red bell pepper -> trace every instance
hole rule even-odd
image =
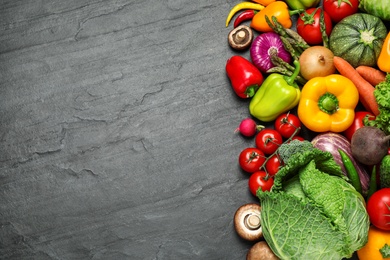
[[[227,61],[226,65],[226,69],[227,75],[231,82],[232,87],[235,92],[239,97],[244,98],[248,98],[252,97],[263,82],[264,79],[262,73],[248,60],[243,57],[238,55],[234,55]]]

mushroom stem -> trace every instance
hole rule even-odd
[[[242,31],[237,32],[235,35],[236,41],[241,43],[242,42],[246,39],[246,34],[245,32],[241,30]]]
[[[245,219],[245,223],[246,227],[252,230],[254,230],[258,229],[261,225],[260,221],[260,217],[257,215],[250,213],[252,214],[248,214]]]

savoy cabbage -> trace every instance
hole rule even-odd
[[[364,204],[364,199],[347,180],[343,174],[340,167],[334,160],[331,154],[317,149],[310,149],[304,152],[295,154],[290,157],[287,164],[275,175],[275,181],[271,192],[262,192],[260,188],[257,194],[262,208],[261,213],[263,235],[273,252],[281,259],[311,259],[327,259],[327,260],[348,258],[352,256],[353,252],[364,246],[368,240],[369,219]]]

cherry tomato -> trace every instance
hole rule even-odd
[[[248,147],[243,150],[242,151],[239,156],[239,164],[242,169],[247,172],[252,173],[259,171],[261,166],[262,166],[265,161],[265,156],[263,152],[260,149],[252,147]]]
[[[354,14],[358,12],[359,0],[324,0],[323,2],[323,6],[324,10],[328,13],[331,19],[334,23],[337,23],[347,16]]]
[[[284,113],[277,117],[274,124],[274,128],[285,138],[290,138],[295,132],[295,134],[299,133],[301,125],[301,123],[299,119],[296,115],[288,113]]]
[[[279,146],[283,143],[283,139],[279,132],[273,129],[263,129],[256,135],[255,139],[256,147],[263,151],[263,153],[267,155],[271,154],[277,150]]]
[[[257,171],[250,176],[248,183],[250,192],[255,196],[258,189],[261,188],[263,192],[264,191],[270,191],[272,186],[273,186],[274,180],[273,178],[264,171]]]
[[[296,140],[303,141],[306,140],[301,136],[295,135],[297,136],[292,137],[291,141],[292,140]]]
[[[390,188],[382,188],[372,194],[367,203],[367,212],[370,218],[370,222],[375,226],[380,229],[385,230],[390,230]]]
[[[326,28],[326,34],[329,36],[333,28],[332,21],[328,13],[319,8],[309,8],[304,12],[300,14],[297,23],[297,33],[310,45],[317,45],[323,43],[322,36],[320,25],[320,20],[321,12],[324,12],[324,20]]]
[[[276,154],[269,158],[265,165],[265,167],[269,175],[273,176],[278,172],[280,165],[281,167],[281,162],[278,156]]]
[[[355,113],[354,121],[353,121],[352,125],[343,132],[344,136],[350,141],[351,141],[352,136],[355,132],[358,129],[364,126],[363,120],[367,115],[370,120],[374,119],[375,117],[372,113],[365,111],[359,111]]]

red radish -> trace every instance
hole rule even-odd
[[[235,131],[236,132],[240,132],[243,136],[250,137],[254,136],[258,130],[260,130],[264,128],[265,127],[261,125],[257,125],[255,121],[253,119],[249,118],[246,118],[242,120],[239,126]]]

